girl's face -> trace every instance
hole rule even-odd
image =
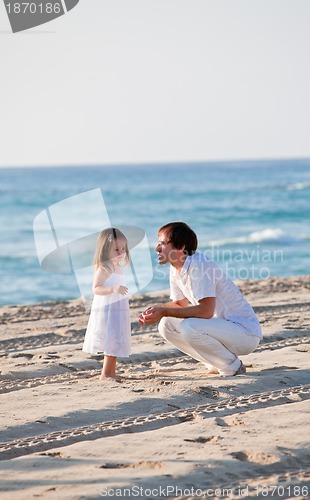
[[[110,249],[109,256],[109,261],[116,265],[125,260],[126,258],[127,243],[125,239],[124,238],[120,238],[120,239],[113,240],[112,245]]]

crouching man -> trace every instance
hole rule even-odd
[[[156,248],[159,265],[170,264],[170,297],[172,302],[152,306],[139,315],[139,320],[141,325],[149,325],[159,322],[159,331],[164,338],[176,346],[179,350],[204,363],[209,373],[217,373],[224,377],[243,374],[247,371],[238,356],[248,354],[254,351],[262,338],[262,334],[259,322],[256,315],[237,287],[214,262],[201,253],[196,251],[199,242],[195,233],[185,222],[171,222],[161,227],[158,232],[158,242]]]

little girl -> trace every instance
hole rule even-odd
[[[94,272],[93,289],[94,297],[82,351],[93,354],[104,353],[104,359],[102,372],[99,380],[105,380],[111,378],[120,381],[120,377],[116,375],[116,356],[128,357],[131,349],[131,329],[129,309],[128,290],[125,285],[123,273],[121,268],[129,262],[129,252],[126,238],[122,232],[115,228],[106,228],[99,234],[94,261]]]

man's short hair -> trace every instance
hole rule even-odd
[[[188,255],[192,255],[196,250],[198,245],[198,241],[197,237],[195,233],[186,223],[182,222],[170,222],[159,229],[158,233],[164,232],[166,236],[168,241],[171,242],[176,249],[180,249],[185,245],[185,252]]]

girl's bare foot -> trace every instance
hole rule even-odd
[[[99,380],[103,381],[109,379],[115,380],[115,381],[120,383],[121,379],[117,374],[116,376],[116,359],[118,359],[114,356],[105,355],[104,358],[103,367]]]
[[[119,376],[115,374],[115,375],[110,374],[112,375],[101,374],[99,378],[100,381],[111,380],[115,380],[117,382],[121,382],[122,380],[123,379]]]

